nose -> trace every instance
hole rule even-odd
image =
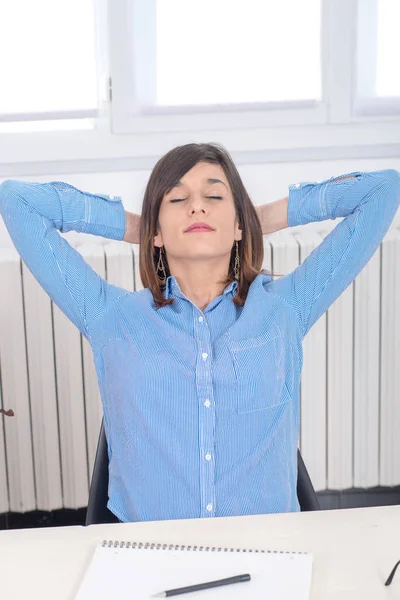
[[[190,214],[195,214],[193,213],[200,212],[205,213],[205,205],[204,200],[200,197],[202,196],[193,196],[191,200],[189,205],[190,207]]]

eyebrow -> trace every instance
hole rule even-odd
[[[221,180],[216,178],[209,178],[206,180],[208,184],[209,183],[213,184],[214,183],[221,183],[227,187],[225,183]],[[181,181],[178,181],[173,187],[172,185],[172,189],[176,187],[181,187],[179,186],[183,185]]]

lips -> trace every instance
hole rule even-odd
[[[209,225],[205,223],[200,222],[190,226],[190,227],[185,230],[185,234],[187,232],[196,232],[209,231],[213,231],[213,229]]]

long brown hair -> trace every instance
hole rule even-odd
[[[267,271],[261,269],[264,255],[262,229],[256,210],[244,186],[240,176],[228,152],[222,145],[215,143],[190,143],[171,150],[160,159],[154,167],[145,190],[140,225],[140,276],[144,287],[151,290],[157,308],[173,303],[175,298],[165,299],[162,293],[166,286],[162,286],[156,273],[160,249],[154,246],[154,238],[158,230],[159,211],[162,199],[183,176],[199,162],[204,162],[221,165],[231,187],[237,216],[242,230],[242,240],[238,241],[240,264],[240,271],[237,292],[232,301],[239,306],[244,305],[250,285],[257,275]],[[219,283],[227,285],[234,280],[234,265],[236,250],[235,243],[232,249],[228,275]],[[164,251],[163,258],[167,278],[170,274],[167,258]]]

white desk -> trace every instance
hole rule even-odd
[[[0,531],[0,599],[5,600],[73,600],[97,542],[107,539],[187,544],[215,545],[237,547],[311,551],[314,555],[313,578],[311,600],[363,600],[400,599],[400,570],[396,575],[391,586],[385,588],[384,583],[396,561],[400,559],[400,506],[385,507],[241,517],[103,525],[11,530]]]

